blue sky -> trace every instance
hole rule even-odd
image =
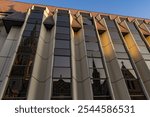
[[[72,8],[84,10],[100,12],[115,14],[123,15],[128,16],[132,16],[144,18],[149,18],[150,20],[150,0],[15,0],[18,1],[32,3],[34,3],[48,5],[56,6],[61,7]]]

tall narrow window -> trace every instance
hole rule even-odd
[[[9,76],[9,79],[5,93],[3,97],[3,99],[26,99],[30,80],[32,73],[33,66],[34,62],[35,55],[37,47],[38,40],[42,21],[44,9],[40,10],[40,7],[39,10],[37,9],[32,10],[30,15],[27,21],[27,23],[23,34],[22,39],[19,46],[16,56],[11,72]]]
[[[116,26],[115,21],[108,19],[106,19],[106,23],[108,27],[110,34],[115,50],[119,64],[127,86],[131,99],[146,99],[146,98],[141,87],[138,76],[136,75],[135,70],[134,70],[129,57],[124,45],[119,34],[118,30]]]
[[[71,83],[72,79],[71,70],[71,53],[70,36],[70,26],[69,28],[70,22],[68,11],[64,10],[58,10],[57,16],[56,31],[55,47],[54,52],[54,56],[53,73],[53,84],[52,93],[52,97],[51,99],[59,100],[63,100],[72,99],[71,92]]]
[[[90,15],[83,13],[81,13],[83,18],[83,22],[85,37],[86,48],[88,59],[89,70],[91,81],[91,83],[93,91],[93,98],[96,100],[104,100],[111,99],[110,92],[109,94],[108,82],[106,73],[103,62],[103,59],[101,55],[101,51],[99,45],[98,39],[97,39],[94,25],[91,17],[90,16]]]
[[[130,29],[137,44],[139,48],[140,52],[142,55],[149,69],[150,69],[150,63],[149,65],[150,61],[150,53],[146,46],[146,45],[142,39],[141,35],[140,34],[135,26],[136,25],[132,22],[127,22],[128,25]]]

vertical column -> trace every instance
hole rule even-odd
[[[112,20],[108,19],[106,19],[106,23],[108,27],[108,31],[109,30],[112,41],[115,51],[118,62],[123,75],[126,83],[126,85],[128,89],[131,99],[139,99],[137,100],[142,99],[146,99],[146,98],[140,83],[139,77],[134,68],[135,67],[132,63],[132,62],[129,57],[129,53],[128,55],[127,50],[123,43],[118,30],[116,26],[116,22]]]
[[[106,63],[108,68],[108,70],[110,77],[111,82],[114,93],[115,100],[116,99],[130,99],[129,93],[127,88],[125,82],[124,78],[119,65],[116,54],[115,55],[115,51],[112,41],[112,37],[113,39],[116,35],[116,33],[113,34],[113,36],[110,32],[109,26],[110,27],[112,27],[112,23],[108,24],[109,21],[104,22],[106,21],[104,20],[109,20],[109,17],[104,16],[103,19],[100,20],[99,23],[106,27],[106,31],[99,31],[100,40],[102,44],[102,48],[104,52],[104,55],[106,59]]]
[[[86,46],[85,44],[84,29],[80,27],[82,26],[80,25],[83,25],[82,15],[81,17],[80,13],[77,13],[74,18],[72,26],[73,27],[74,35],[74,41],[73,39],[74,47],[74,53],[75,57],[74,55],[75,65],[74,63],[75,69],[75,74],[73,78],[73,83],[74,87],[72,88],[76,88],[74,90],[74,97],[75,95],[74,99],[87,100],[93,99],[92,89],[90,80],[89,75],[89,73],[87,61],[87,55],[85,47]]]
[[[86,48],[88,63],[89,74],[91,82],[93,94],[93,99],[99,100],[110,99],[111,99],[110,93],[106,71],[104,68],[104,63],[98,40],[97,38],[95,29],[94,24],[92,17],[89,16],[84,13],[83,16],[83,24],[85,40]]]
[[[7,86],[3,96],[3,99],[26,99],[29,86],[30,79],[31,79],[34,62],[37,45],[39,37],[40,27],[41,29],[41,24],[43,16],[43,12],[44,8],[37,7],[33,7],[30,15],[28,18],[26,26],[22,36],[22,40],[21,41],[14,61],[13,66],[10,73],[8,77],[9,79],[8,83],[7,81]]]
[[[43,13],[42,21],[41,26],[41,28],[39,34],[39,39],[35,56],[34,64],[33,69],[32,75],[29,88],[28,93],[27,99],[50,99],[51,93],[52,75],[52,71],[53,55],[54,42],[55,28],[53,28],[54,23],[53,18],[53,16],[55,20],[55,15],[50,15],[50,13],[48,9],[46,8]]]
[[[133,60],[140,76],[141,84],[145,83],[144,84],[144,86],[142,87],[146,97],[149,99],[149,87],[148,89],[149,79],[148,74],[150,74],[150,72],[147,65],[146,64],[144,60],[144,56],[142,55],[146,55],[148,51],[146,47],[144,42],[143,42],[141,37],[140,37],[139,33],[135,27],[135,25],[131,22],[126,21],[128,22],[123,21],[125,22],[123,22],[125,27],[129,30],[129,33],[123,34],[123,37],[126,45],[128,49],[129,53]],[[127,26],[128,23],[129,29]]]

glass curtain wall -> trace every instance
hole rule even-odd
[[[72,99],[71,86],[72,77],[71,66],[71,50],[70,25],[70,17],[68,13],[68,11],[64,10],[58,10],[57,16],[56,31],[55,45],[54,52],[54,56],[53,73],[53,85],[52,98],[50,99],[60,100],[58,99],[63,100]]]
[[[9,76],[9,79],[5,93],[3,97],[3,99],[12,99],[10,100],[17,99],[26,99],[30,80],[32,73],[36,51],[39,37],[41,26],[43,16],[44,8],[34,8],[34,10],[32,10],[30,15],[29,15],[25,29],[22,36],[22,39],[19,46],[16,56],[11,72]]]
[[[142,55],[149,69],[150,69],[150,53],[146,46],[146,45],[142,39],[141,35],[140,34],[135,26],[136,25],[132,22],[127,22],[128,25],[130,29],[137,44],[139,48],[140,52]]]
[[[123,75],[129,92],[131,99],[135,100],[138,99],[138,100],[141,99],[146,99],[146,98],[141,87],[138,76],[136,74],[134,69],[127,52],[119,34],[117,27],[115,23],[115,21],[111,20],[108,18],[105,19],[109,32],[110,32],[110,34],[115,50],[116,54],[120,67],[121,70]]]
[[[90,76],[93,92],[93,99],[96,100],[106,100],[111,99],[110,92],[109,94],[108,82],[106,72],[104,66],[104,65],[100,48],[98,39],[96,35],[95,27],[93,23],[92,17],[90,17],[90,15],[85,13],[81,13],[81,14],[83,18],[83,25],[85,37],[86,48],[88,60],[89,70]]]

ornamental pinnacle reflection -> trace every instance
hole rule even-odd
[[[9,1],[0,1],[3,6],[0,10],[0,99],[4,100],[78,100],[150,100],[150,24],[150,19],[131,17],[94,12],[50,6],[48,6]]]

